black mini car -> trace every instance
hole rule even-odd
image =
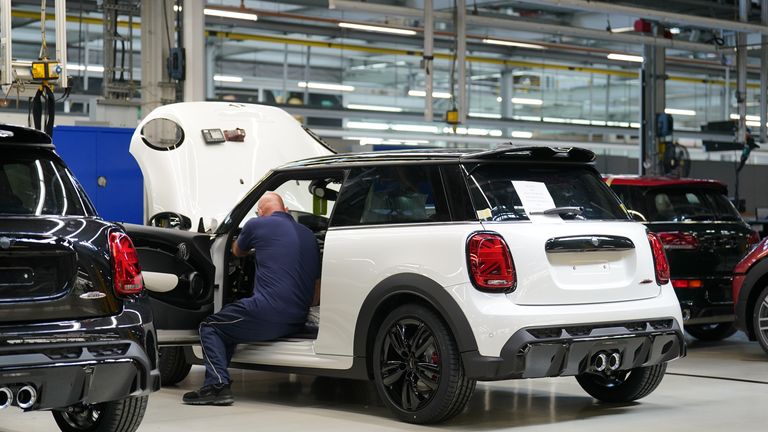
[[[26,411],[50,410],[62,431],[110,431],[133,432],[143,419],[149,393],[160,387],[160,376],[157,367],[156,336],[135,248],[120,226],[100,219],[82,188],[55,152],[49,136],[36,130],[0,124],[0,410],[16,406]]]
[[[616,192],[636,219],[645,222],[648,229],[658,235],[664,246],[670,265],[672,284],[680,301],[687,333],[701,340],[720,340],[735,333],[731,283],[734,267],[747,250],[759,241],[759,235],[748,226],[728,199],[726,185],[713,180],[683,179],[659,177],[614,176],[604,180]]]

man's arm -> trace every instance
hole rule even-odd
[[[234,256],[239,257],[243,257],[248,255],[252,253],[252,249],[251,251],[243,251],[238,245],[237,241],[232,242],[232,246],[231,250]]]

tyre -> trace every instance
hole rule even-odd
[[[618,403],[635,401],[648,395],[658,387],[663,377],[667,366],[665,362],[657,365],[632,369],[625,371],[619,371],[610,375],[606,374],[587,373],[576,376],[577,381],[586,392],[596,399],[603,402]]]
[[[768,353],[768,287],[765,287],[759,295],[756,301],[753,313],[753,326],[756,338],[765,352]]]
[[[147,406],[148,396],[138,396],[92,405],[77,405],[61,410],[52,411],[53,416],[61,431],[66,432],[135,432],[142,420]]]
[[[692,336],[701,341],[718,341],[727,338],[734,334],[737,330],[732,322],[728,322],[726,323],[700,324],[701,325],[689,325],[685,326],[685,330]]]
[[[384,320],[374,341],[373,358],[374,380],[379,394],[385,404],[401,421],[419,424],[437,423],[447,420],[460,413],[466,405],[475,387],[475,381],[466,377],[459,352],[450,330],[438,315],[428,308],[414,304],[406,304],[392,311]]]
[[[161,376],[161,382],[163,386],[175,385],[181,381],[187,376],[191,369],[192,365],[186,361],[183,347],[175,347],[164,347],[159,349],[159,369]]]

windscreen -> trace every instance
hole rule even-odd
[[[33,152],[25,151],[5,150],[3,156],[0,160],[0,214],[11,215],[48,215],[71,216],[89,216],[95,213],[87,198],[70,174],[60,162],[45,152]]]
[[[644,192],[645,202],[648,211],[646,216],[649,221],[710,221],[714,220],[727,221],[740,221],[741,217],[729,200],[718,190],[686,187],[652,189]]]
[[[520,221],[529,220],[529,216],[522,200],[515,186],[515,182],[526,182],[537,183],[544,186],[556,208],[574,207],[579,210],[571,212],[563,211],[557,214],[564,220],[630,220],[618,199],[601,180],[595,172],[585,167],[571,166],[521,166],[517,164],[481,164],[474,166],[466,166],[471,197],[479,219],[495,221]]]

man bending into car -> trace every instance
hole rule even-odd
[[[237,256],[255,255],[256,269],[253,296],[226,305],[218,312],[206,318],[200,325],[199,330],[206,371],[204,384],[199,390],[186,393],[183,397],[183,403],[198,405],[228,405],[234,402],[230,387],[230,376],[227,370],[237,343],[273,340],[299,331],[303,328],[309,308],[313,299],[315,282],[320,272],[320,260],[317,242],[311,230],[295,221],[287,211],[282,199],[276,192],[266,192],[257,203],[258,218],[253,218],[245,224],[239,237],[232,245],[232,253]]]

